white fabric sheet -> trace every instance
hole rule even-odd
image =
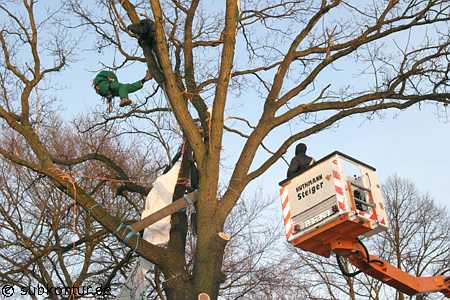
[[[144,209],[141,215],[141,219],[172,203],[173,194],[178,178],[179,171],[181,166],[181,162],[177,162],[167,173],[162,175],[156,179],[150,192],[147,196]],[[142,300],[146,299],[146,293],[149,283],[144,277],[152,265],[144,258],[140,257],[136,266],[128,277],[126,282],[121,291],[118,300]],[[143,239],[156,245],[160,245],[168,243],[170,236],[170,216],[169,216],[153,224],[144,230]]]

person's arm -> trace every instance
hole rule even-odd
[[[152,80],[150,79],[154,79],[153,78],[149,70],[147,70],[145,77],[142,79],[141,80],[142,85],[147,81]]]
[[[182,146],[181,146],[175,155],[172,159],[169,165],[167,165],[163,172],[163,174],[167,173],[172,167],[177,162],[181,156],[182,152]]]
[[[289,177],[291,176],[298,170],[298,166],[299,164],[295,156],[291,161],[291,162],[287,171],[287,177]]]
[[[190,169],[191,167],[190,174],[190,186],[187,190],[188,193],[198,189],[199,183],[199,175],[198,170],[194,161],[192,159],[190,162]]]

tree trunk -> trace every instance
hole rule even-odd
[[[174,277],[166,279],[166,282],[162,285],[166,293],[167,300],[190,300],[195,299],[191,282],[188,281],[188,278],[184,278],[181,276],[176,277],[176,274]]]
[[[194,278],[195,292],[197,297],[203,293],[208,295],[212,299],[217,299],[219,291],[220,284],[226,280],[225,276],[222,271],[223,256],[225,247],[230,238],[228,235],[222,232],[212,232],[213,230],[209,229],[210,233],[207,240],[205,239],[199,239],[197,247],[197,252],[201,252],[196,257],[196,263],[194,271]],[[206,295],[202,295],[200,298],[205,299]]]
[[[194,299],[191,279],[188,274],[185,268],[185,261],[183,265],[177,268],[179,274],[165,274],[165,280],[164,287],[168,300],[183,300]],[[187,223],[187,217],[185,212],[181,211],[173,214],[171,218],[170,241],[169,239],[168,247],[180,253],[185,257],[186,236],[188,228]],[[180,173],[178,178],[185,178],[189,177],[190,169],[189,159],[191,159],[189,144],[185,144],[185,148],[182,157]],[[173,201],[183,197],[186,189],[185,183],[177,183],[174,190]]]

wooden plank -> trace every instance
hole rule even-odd
[[[173,214],[186,207],[186,204],[184,198],[180,198],[167,206],[159,210],[132,225],[131,226],[134,232],[139,232],[142,230],[164,218]],[[190,197],[191,201],[195,202],[195,197]]]

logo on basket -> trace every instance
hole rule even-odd
[[[323,188],[323,175],[321,174],[317,176],[312,178],[297,186],[296,189],[298,200],[300,200],[304,198],[314,194],[319,190]]]

